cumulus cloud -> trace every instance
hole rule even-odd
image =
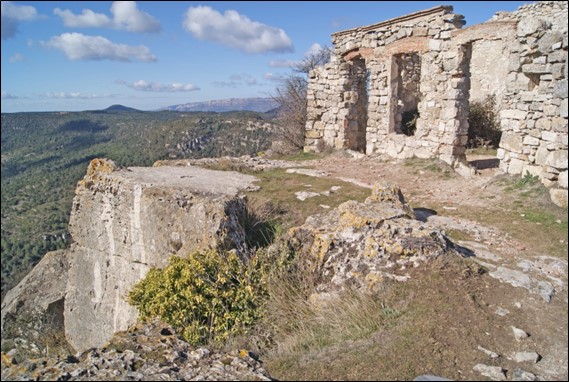
[[[291,40],[284,30],[267,25],[250,19],[234,10],[227,10],[223,14],[215,10],[208,6],[199,6],[195,7],[190,7],[186,13],[183,24],[186,30],[198,39],[217,42],[230,47],[249,53],[280,52],[293,52],[293,45]]]
[[[101,36],[90,36],[79,33],[64,33],[59,36],[55,36],[43,45],[60,50],[71,60],[106,60],[128,62],[134,59],[139,61],[152,62],[157,60],[147,47],[142,45],[138,46],[131,46],[123,44],[117,44]]]
[[[281,82],[285,80],[285,76],[281,74],[277,74],[269,72],[264,74],[263,78],[266,80],[274,82]]]
[[[179,83],[163,84],[155,82],[148,82],[144,80],[139,80],[132,83],[128,83],[122,80],[117,80],[116,83],[119,84],[124,85],[130,88],[138,91],[159,92],[183,92],[196,91],[201,89],[193,84],[187,83],[188,84]]]
[[[112,21],[104,14],[96,13],[88,9],[84,9],[80,15],[75,15],[72,11],[68,10],[62,10],[59,8],[55,8],[53,13],[59,16],[63,20],[64,26],[69,27],[109,27],[112,25]]]
[[[2,90],[1,93],[1,99],[5,100],[12,99],[18,99],[19,97],[6,92],[7,91]]]
[[[75,14],[71,11],[67,9],[63,10],[59,8],[54,9],[53,13],[61,17],[66,27],[107,27],[134,32],[159,32],[161,28],[160,22],[155,18],[147,13],[139,10],[135,1],[114,1],[111,7],[112,19],[103,13],[96,13],[89,9],[83,9],[82,14]]]
[[[39,17],[35,8],[31,6],[26,6],[13,4],[11,1],[1,1],[1,39],[6,40],[15,36],[18,30],[18,21],[31,21]]]
[[[24,56],[18,52],[16,53],[10,57],[9,56],[9,61],[10,63],[14,63],[19,61],[23,61],[24,60]]]

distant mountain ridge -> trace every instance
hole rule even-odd
[[[166,110],[186,112],[199,111],[221,112],[232,111],[244,111],[244,110],[264,113],[278,107],[277,103],[271,98],[253,97],[255,98],[234,98],[217,100],[213,100],[198,102],[194,102],[183,104],[169,106],[158,109],[159,110]]]

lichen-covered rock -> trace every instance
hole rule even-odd
[[[66,357],[29,359],[17,362],[18,354],[9,355],[2,353],[2,380],[98,380],[102,381],[125,380],[236,380],[266,381],[271,379],[262,367],[261,363],[248,351],[244,349],[227,352],[216,352],[203,347],[199,348],[192,347],[175,335],[172,328],[159,322],[155,321],[149,324],[136,324],[127,331],[118,333],[104,346]]]
[[[303,226],[291,229],[289,233],[289,241],[292,246],[297,248],[309,267],[319,278],[318,291],[325,292],[338,290],[347,286],[368,291],[374,291],[385,278],[404,280],[408,277],[405,270],[448,253],[455,253],[451,242],[438,230],[433,229],[414,219],[414,213],[405,202],[400,190],[397,186],[380,184],[376,184],[370,197],[363,203],[349,201],[326,213],[309,217]]]
[[[117,168],[111,160],[93,159],[83,180],[79,182],[71,213],[69,229],[74,240],[69,255],[70,266],[65,299],[65,331],[68,342],[78,351],[100,346],[111,338],[114,333],[125,329],[136,321],[137,311],[124,300],[133,284],[145,276],[150,268],[165,266],[171,254],[184,255],[192,251],[210,248],[228,249],[243,247],[245,233],[238,219],[246,204],[238,190],[254,187],[254,177],[233,172],[214,171],[190,166],[183,167]]]

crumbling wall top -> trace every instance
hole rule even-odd
[[[331,37],[338,37],[343,36],[349,34],[353,32],[363,32],[379,28],[388,26],[399,23],[431,15],[438,13],[447,14],[453,12],[453,7],[446,5],[439,6],[402,16],[366,26],[358,27],[333,33]]]

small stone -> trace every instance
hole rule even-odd
[[[488,356],[493,359],[499,358],[499,355],[496,353],[481,346],[477,346],[479,347],[477,349],[484,353]]]
[[[511,326],[512,329],[515,337],[517,341],[519,341],[525,338],[529,337],[529,334],[523,330],[513,326]]]
[[[510,311],[504,308],[500,307],[498,307],[495,312],[498,315],[503,317],[510,313]]]
[[[516,368],[513,373],[512,378],[513,381],[536,381],[537,377],[532,373],[526,371],[520,368]]]
[[[497,366],[490,366],[483,364],[476,364],[473,368],[473,370],[478,372],[484,376],[496,381],[502,381],[506,380],[505,370],[501,367]]]
[[[320,193],[313,192],[300,191],[296,192],[295,191],[296,198],[302,201],[306,200],[306,199],[318,196],[320,196]]]
[[[537,363],[541,358],[541,356],[537,353],[533,351],[528,351],[530,352],[519,352],[515,353],[513,357],[514,361],[518,363],[525,362],[530,362]]]

